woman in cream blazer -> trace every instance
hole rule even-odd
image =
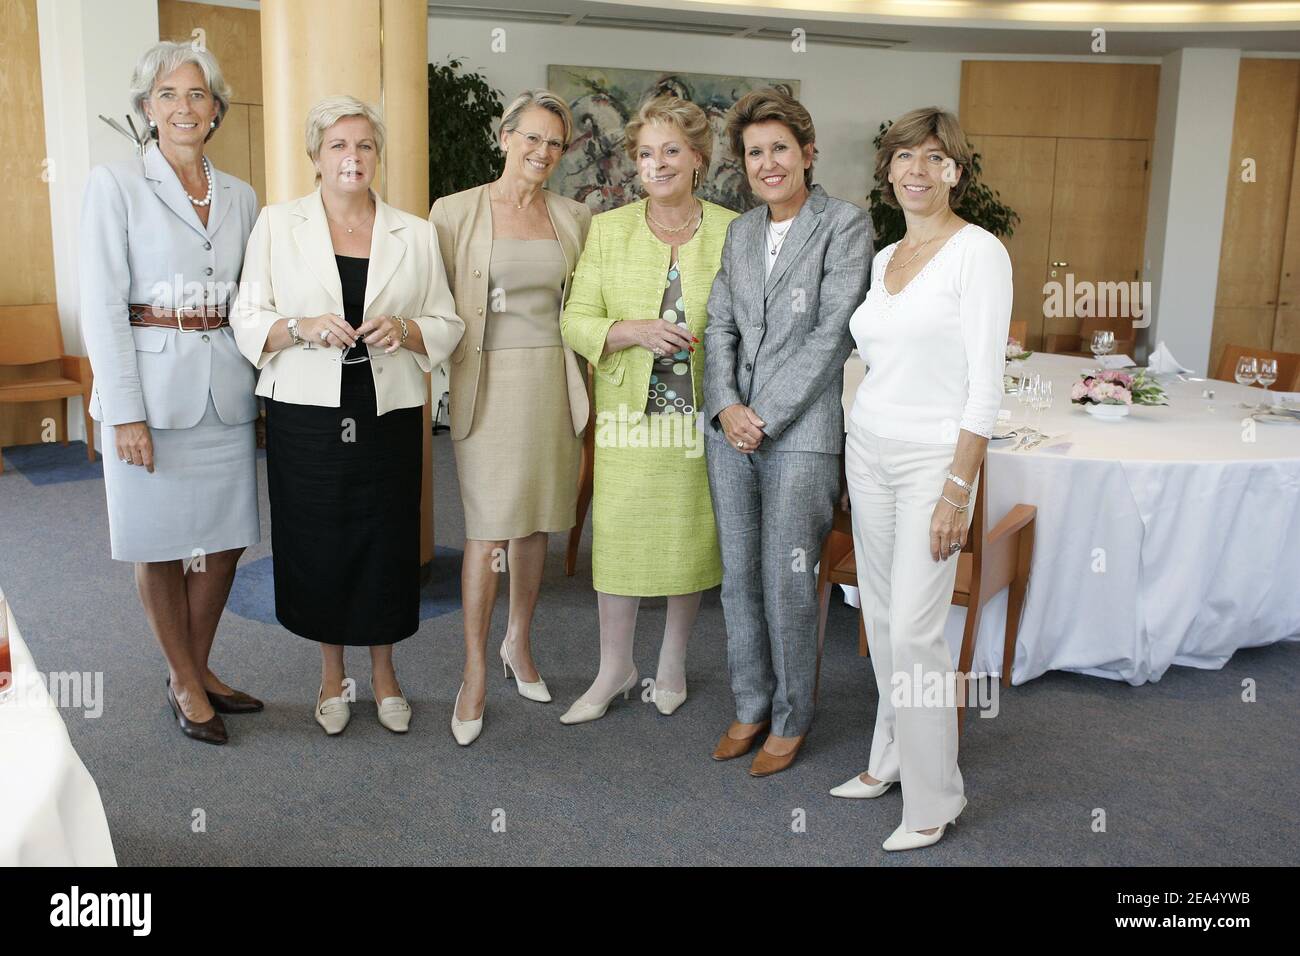
[[[428,393],[426,373],[448,356],[463,333],[430,223],[385,204],[370,189],[383,146],[384,126],[373,109],[352,97],[332,97],[314,106],[308,118],[307,151],[316,165],[321,189],[297,200],[265,208],[249,240],[234,324],[239,350],[261,370],[257,390],[267,405],[269,487],[277,617],[291,632],[321,643],[323,663],[315,717],[329,735],[341,732],[351,715],[343,695],[344,645],[369,646],[380,722],[394,732],[406,731],[411,711],[400,690],[392,664],[392,644],[416,632],[419,620],[418,548],[423,405]]]
[[[499,138],[506,160],[500,179],[438,200],[430,214],[451,279],[457,308],[468,328],[450,364],[451,428],[466,526],[462,583],[466,660],[451,729],[458,742],[467,746],[481,730],[486,690],[487,638],[501,570],[510,571],[509,620],[500,653],[506,675],[514,669],[518,693],[528,699],[549,703],[551,696],[531,657],[530,627],[543,573],[548,532],[564,532],[575,524],[582,432],[590,415],[585,380],[575,355],[560,339],[560,312],[590,224],[587,207],[543,189],[570,138],[573,122],[567,103],[547,90],[528,90],[505,110]]]

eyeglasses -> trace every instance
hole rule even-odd
[[[544,144],[551,150],[558,152],[563,152],[565,148],[565,144],[559,140],[551,139],[546,139],[540,135],[535,133],[523,133],[516,130],[511,132],[523,136],[529,149],[536,149]]]

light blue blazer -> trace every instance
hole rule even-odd
[[[82,334],[95,376],[90,415],[109,426],[144,420],[152,428],[175,429],[193,427],[205,415],[209,394],[222,421],[233,426],[256,419],[255,371],[239,352],[230,326],[207,333],[155,327],[139,328],[128,325],[128,302],[172,309],[234,302],[246,245],[258,212],[254,190],[245,182],[213,169],[213,199],[207,227],[202,225],[175,172],[157,148],[151,146],[143,158],[97,166],[91,170],[83,201],[79,248]]]

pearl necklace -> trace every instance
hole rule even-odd
[[[207,181],[207,188],[206,195],[201,199],[196,199],[188,194],[188,190],[185,190],[187,197],[194,206],[199,207],[205,207],[211,204],[213,197],[213,175],[210,162],[205,155],[203,158],[203,166],[205,177]],[[184,185],[182,181],[182,187],[184,191]]]

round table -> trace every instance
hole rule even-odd
[[[1172,375],[1158,376],[1170,404],[1134,407],[1127,418],[1111,422],[1095,418],[1069,401],[1070,388],[1093,363],[1078,357],[1037,353],[1023,362],[1008,363],[1008,374],[1031,370],[1053,381],[1054,406],[1038,414],[1024,410],[1013,395],[1004,396],[1003,408],[1016,424],[1031,419],[1054,438],[1031,450],[1014,450],[1014,441],[989,443],[985,478],[990,528],[1018,502],[1037,506],[1034,558],[1012,675],[1017,685],[1051,670],[1075,671],[1139,684],[1159,679],[1171,664],[1218,668],[1239,648],[1300,639],[1300,587],[1295,586],[1300,558],[1300,424],[1256,423],[1241,403],[1259,404],[1265,393],[1229,382],[1184,380]],[[1005,590],[984,606],[973,668],[999,674],[1007,595]],[[846,413],[865,368],[855,352],[845,369]],[[966,610],[954,608],[948,624],[949,643],[958,648]]]
[[[0,866],[116,866],[115,857],[99,790],[72,745],[65,726],[21,636],[12,613],[0,592],[0,624],[6,624],[13,671],[12,687],[0,700],[0,825]]]

